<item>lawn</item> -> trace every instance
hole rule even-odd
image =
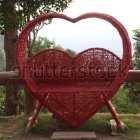
[[[52,118],[52,115],[49,113],[41,113],[39,116],[37,125],[34,127],[30,133],[30,134],[37,135],[45,135],[49,136],[51,135],[53,131],[94,131],[98,134],[102,135],[106,134],[110,134],[111,131],[110,126],[109,120],[112,119],[111,115],[108,113],[98,113],[90,119],[84,124],[80,127],[76,129],[74,129],[68,128],[68,127],[57,120]],[[3,133],[3,137],[0,140],[7,140],[9,139],[12,140],[6,136],[14,136],[18,137],[21,136],[30,135],[24,133],[24,130],[27,123],[28,122],[26,117],[24,116],[19,116],[13,117],[0,117],[0,133]],[[126,129],[124,134],[123,135],[125,140],[140,140],[140,114],[120,114],[119,116],[122,122],[123,121],[126,125]]]

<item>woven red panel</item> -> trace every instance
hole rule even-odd
[[[124,81],[128,72],[131,60],[131,46],[129,38],[126,30],[122,24],[117,20],[113,17],[109,15],[98,13],[88,13],[80,16],[76,18],[71,18],[61,14],[52,14],[46,14],[38,17],[27,24],[21,33],[16,44],[16,55],[17,63],[19,70],[21,78],[23,78],[25,84],[28,88],[31,93],[51,112],[59,119],[66,123],[68,125],[72,127],[76,127],[84,123],[88,119],[96,113],[104,104],[104,99],[111,99],[115,95],[117,91]],[[95,18],[93,17],[102,19],[107,21],[111,23],[118,31],[122,39],[123,47],[123,55],[122,60],[112,52],[102,48],[91,48],[84,51],[73,57],[66,53],[66,52],[54,49],[48,49],[40,52],[28,60],[26,56],[26,43],[30,32],[34,27],[38,23],[46,19],[59,18],[75,23],[81,20],[88,18]]]

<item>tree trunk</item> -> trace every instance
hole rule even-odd
[[[11,29],[13,30],[5,30],[4,43],[4,47],[6,58],[6,71],[10,71],[13,70],[15,65],[16,65],[15,58],[15,48],[14,48],[17,36],[17,30],[15,29]],[[19,114],[19,100],[18,85],[12,84],[10,84],[6,86],[6,98],[5,96],[6,102],[6,115],[15,115]]]
[[[31,95],[25,86],[25,114],[26,116],[30,116],[33,112],[35,108],[35,105],[36,101],[34,97],[33,98],[32,93]]]

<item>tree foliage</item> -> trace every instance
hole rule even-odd
[[[23,27],[32,19],[36,17],[45,13],[57,12],[61,12],[62,11],[68,7],[70,2],[72,2],[72,0],[0,0],[0,28],[3,29],[15,29],[22,30]],[[31,57],[32,55],[32,49],[39,30],[46,24],[48,24],[50,23],[50,19],[49,21],[42,22],[36,26],[34,30],[32,31],[32,35],[29,35],[28,44],[27,42],[28,51],[29,51],[28,53]],[[33,37],[33,41],[31,41],[31,36]]]
[[[132,66],[133,64],[133,69],[135,69],[140,70],[140,29],[136,29],[132,31],[134,32],[134,37],[133,39],[135,40],[134,46],[133,44],[134,49],[133,62]]]
[[[34,55],[35,54],[38,53],[38,52],[48,48],[57,48],[63,50],[63,48],[59,45],[56,44],[55,41],[51,41],[46,37],[38,37],[34,44],[34,47],[32,51]]]
[[[66,49],[65,51],[72,56],[75,56],[76,54],[76,52],[70,49]]]
[[[53,48],[65,51],[66,52],[73,56],[77,53],[76,52],[70,49],[64,49],[60,44],[56,44],[56,43],[53,39],[52,41],[50,40],[46,37],[38,37],[34,44],[34,47],[32,51],[34,55],[35,54],[38,53],[38,52],[48,48]]]
[[[15,42],[18,35],[18,31],[21,31],[24,26],[32,19],[42,14],[47,13],[56,12],[60,12],[67,8],[69,4],[72,0],[0,0],[0,28],[4,30],[5,38],[4,47],[6,59],[6,70],[10,71],[15,64]],[[19,102],[18,100],[19,96],[18,91],[18,86],[16,85],[12,85],[12,84],[6,86],[6,94],[5,99],[6,97],[6,114],[9,115],[16,115],[18,111],[17,110]],[[49,21],[44,22],[46,23],[43,22],[36,27],[33,31],[33,42],[30,34],[29,36],[27,45],[28,49],[28,55],[29,53],[31,57],[32,55],[32,50],[38,31],[42,28],[44,24],[47,24],[51,22]],[[28,98],[29,103],[25,105],[28,107],[29,106],[33,109],[33,107],[31,107],[33,103],[32,102],[33,98]],[[31,112],[32,110],[31,110],[27,112]],[[28,93],[27,95],[27,96],[29,97]]]
[[[31,18],[35,18],[35,17],[40,15],[44,13],[56,12],[60,12],[67,8],[68,7],[70,2],[72,2],[72,0],[0,0],[0,27],[5,29],[14,28],[18,29],[23,27]]]
[[[134,37],[135,43],[133,44],[134,50],[134,52],[132,64],[132,68],[136,70],[140,70],[140,29],[135,29],[134,31],[133,29]],[[127,87],[129,87],[129,92],[128,97],[129,97],[131,102],[136,103],[140,105],[140,83],[127,83]]]

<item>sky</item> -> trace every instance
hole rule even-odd
[[[70,23],[66,21],[64,21],[60,19],[54,19],[52,23],[51,24],[44,27],[40,30],[39,35],[40,36],[46,36],[51,40],[53,40],[58,44],[65,48],[69,48],[77,52],[83,51],[83,50],[94,47],[98,47],[105,48],[112,51],[121,57],[123,52],[121,39],[118,33],[114,27],[112,27],[112,25],[105,21],[97,19],[92,19],[85,20],[75,24]],[[132,30],[138,28],[140,28],[140,0],[74,0],[69,6],[63,13],[64,14],[71,17],[76,17],[82,14],[92,12],[96,12],[105,13],[113,16],[121,22],[126,28],[129,34],[131,40],[133,45],[133,35]]]

